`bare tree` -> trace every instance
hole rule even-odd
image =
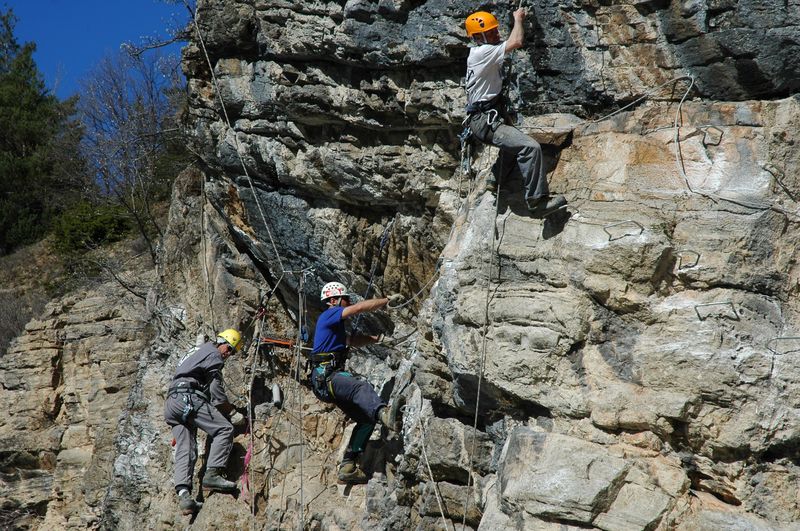
[[[103,58],[82,84],[82,91],[78,108],[85,130],[82,150],[92,173],[110,197],[114,198],[128,212],[146,243],[153,261],[157,260],[155,243],[162,234],[162,228],[153,208],[154,201],[166,199],[178,164],[186,161],[178,115],[184,93],[178,57],[154,53],[120,54]]]

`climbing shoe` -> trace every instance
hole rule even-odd
[[[202,506],[202,503],[197,501],[192,498],[191,494],[187,491],[183,491],[178,495],[179,501],[179,508],[183,515],[188,515],[193,514],[199,511]]]
[[[355,461],[346,460],[339,465],[337,477],[339,481],[343,483],[355,484],[360,483],[367,483],[367,478],[364,472],[363,472]]]
[[[399,432],[397,424],[399,407],[403,404],[401,400],[398,396],[393,402],[391,406],[385,406],[380,409],[378,413],[378,419],[390,432]]]
[[[528,202],[528,209],[534,216],[542,218],[546,217],[561,209],[565,208],[567,204],[566,199],[560,195],[540,198]]]
[[[213,491],[222,492],[233,492],[237,490],[236,484],[235,483],[224,478],[219,468],[209,468],[204,477],[202,484],[203,488]]]

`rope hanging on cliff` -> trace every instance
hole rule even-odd
[[[715,203],[718,201],[725,201],[748,209],[762,211],[771,210],[782,214],[788,218],[793,216],[797,217],[799,212],[790,212],[772,204],[765,204],[759,205],[736,199],[725,197],[715,193],[706,192],[694,190],[691,186],[685,170],[680,143],[680,130],[682,118],[682,106],[690,91],[694,84],[694,77],[689,77],[691,83],[679,103],[674,120],[673,125],[675,132],[673,145],[674,143],[676,166],[688,189],[692,193],[707,198]]]
[[[201,235],[204,272],[205,276],[207,303],[208,303],[211,319],[212,329],[216,334],[216,323],[213,305],[213,286],[210,279],[210,274],[208,266],[208,261],[207,242],[205,225],[206,217],[205,206],[207,202],[205,180],[204,178],[201,187],[202,196],[203,202],[201,212]]]
[[[241,147],[236,132],[231,123],[219,85],[215,71],[206,47],[198,21],[197,11],[192,9],[188,2],[184,0],[184,4],[189,12],[204,56],[211,75],[216,94],[227,126],[232,133],[236,153],[248,182],[251,192],[262,222],[267,233],[281,273],[278,281],[272,289],[272,294],[276,291],[286,272],[285,268],[270,228],[253,182],[241,153]],[[296,375],[295,379],[296,383],[295,396],[299,396],[299,383],[300,357],[302,350],[301,342],[303,322],[302,317],[302,309],[298,317],[298,327],[301,331],[296,344],[297,352]],[[301,424],[299,428],[300,432],[301,446],[300,462],[301,470],[300,511],[300,519],[301,527],[304,517],[304,497],[302,472],[303,462],[302,448],[303,444],[302,429],[302,400],[300,406],[300,412]],[[303,285],[304,275],[301,275],[299,292],[301,303],[303,300]]]
[[[299,529],[304,529],[304,448],[303,421],[303,404],[302,395],[300,392],[300,374],[302,363],[302,344],[307,338],[306,323],[307,313],[305,287],[305,279],[313,271],[309,269],[304,271],[300,274],[298,292],[298,331],[297,339],[295,343],[296,359],[295,374],[295,393],[297,397],[298,405],[298,416],[300,420],[298,430],[300,450],[300,455],[299,459],[300,467],[300,505]]]
[[[496,251],[495,247],[496,235],[496,224],[499,213],[500,195],[500,187],[498,183],[495,211],[492,226],[492,235],[490,247],[490,258],[487,279],[487,285],[484,312],[484,322],[482,334],[481,361],[480,359],[479,375],[476,394],[476,401],[473,425],[473,430],[471,436],[471,448],[469,454],[469,470],[467,490],[464,505],[464,511],[462,521],[462,529],[466,529],[466,517],[468,512],[472,491],[474,458],[481,389],[485,371],[485,366],[487,350],[487,337],[489,321],[489,311],[491,299],[492,276]]]
[[[214,87],[227,127],[232,133],[236,153],[248,182],[262,222],[267,233],[280,269],[283,273],[285,269],[279,252],[268,223],[259,199],[253,182],[241,153],[241,147],[236,132],[231,123],[219,85],[219,83],[202,35],[197,18],[197,10],[192,9],[187,0],[184,0],[184,4],[189,12],[202,50],[208,67],[211,74]]]
[[[251,523],[250,530],[255,531],[256,506],[255,505],[255,491],[250,484],[250,480],[253,476],[252,471],[252,459],[255,447],[254,432],[253,392],[256,370],[256,366],[260,350],[260,339],[263,333],[266,316],[266,312],[261,312],[261,316],[256,333],[256,346],[251,367],[251,377],[249,385],[248,402],[248,415],[249,445],[245,457],[245,463],[246,475],[243,483],[250,495]]]
[[[425,292],[430,285],[438,278],[444,257],[440,254],[433,267],[433,273],[421,288],[410,297],[403,303],[395,306],[387,305],[387,309],[398,310],[408,305]],[[453,216],[453,220],[447,237],[444,242],[450,242],[455,232],[457,222],[460,216],[469,212],[471,205],[471,199],[472,193],[476,190],[470,185],[465,198],[460,201],[459,206]],[[459,176],[458,191],[458,195],[461,199],[461,194],[462,180]]]
[[[380,241],[377,255],[372,260],[372,264],[368,281],[363,297],[365,301],[368,297],[372,287],[378,263],[380,261],[384,248],[388,243],[390,234],[393,228],[399,214],[396,214],[384,229]],[[356,330],[363,314],[358,314],[355,319],[351,329]]]
[[[426,448],[426,427],[422,415],[422,411],[424,404],[424,400],[421,393],[419,397],[420,402],[419,411],[420,412],[419,425],[421,431],[422,439],[421,449],[427,470],[433,487],[445,531],[449,531],[442,500],[435,477],[431,468]],[[453,531],[455,531],[455,524],[453,524]]]

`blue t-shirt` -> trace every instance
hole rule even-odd
[[[344,351],[347,347],[346,342],[346,333],[344,321],[342,317],[343,307],[335,306],[327,309],[320,315],[315,327],[314,343],[312,353],[316,354],[321,353]]]

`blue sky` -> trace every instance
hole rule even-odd
[[[177,4],[168,4],[162,0],[0,0],[0,7],[12,9],[18,19],[15,34],[20,43],[34,41],[38,47],[34,57],[48,88],[62,99],[78,91],[78,83],[104,55],[118,51],[123,42],[141,43],[144,37],[167,37],[169,28],[182,24],[188,19],[188,13],[181,1]],[[167,49],[171,53],[179,53],[180,43]]]

